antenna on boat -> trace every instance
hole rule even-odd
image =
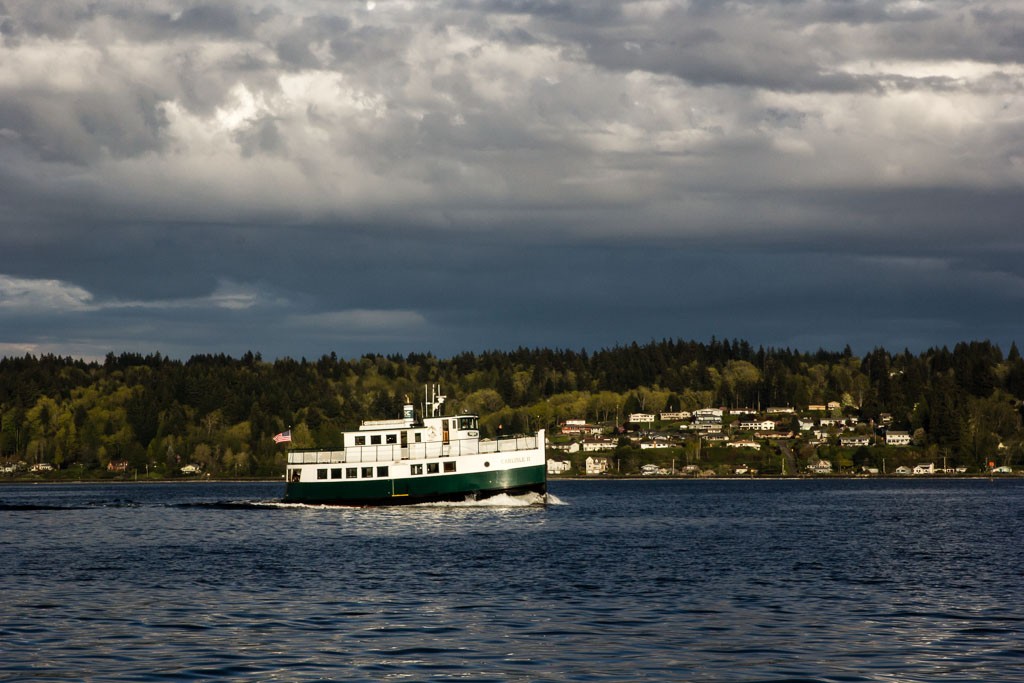
[[[423,410],[424,416],[436,417],[441,415],[441,407],[444,403],[447,397],[444,395],[440,394],[440,384],[433,384],[429,386],[429,400],[428,397],[428,386],[424,386],[424,403]]]

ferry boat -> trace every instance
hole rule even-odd
[[[478,500],[501,494],[518,495],[528,493],[546,494],[545,441],[543,429],[532,435],[493,439],[480,439],[479,416],[472,414],[442,415],[445,398],[436,385],[424,390],[423,407],[419,418],[407,397],[401,419],[363,420],[358,430],[342,433],[340,447],[333,449],[295,449],[288,452],[284,503],[361,506],[396,505],[428,502]]]

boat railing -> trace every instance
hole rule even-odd
[[[537,447],[537,436],[518,436],[493,440],[479,441],[479,453],[509,452],[533,449]]]
[[[455,457],[478,454],[511,452],[537,448],[537,436],[522,436],[490,440],[479,440],[475,439],[452,440],[447,443],[439,442],[409,444],[404,448],[397,444],[391,444],[364,446],[355,446],[342,450],[296,450],[288,452],[288,465],[388,462],[444,457]]]

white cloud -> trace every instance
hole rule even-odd
[[[95,310],[92,294],[77,286],[54,279],[27,279],[0,274],[0,310],[20,312],[47,313],[73,312]]]
[[[227,281],[221,281],[216,289],[209,298],[202,300],[208,302],[217,307],[232,310],[244,310],[259,305],[261,301],[266,302],[258,288]]]
[[[39,355],[51,352],[58,354],[63,354],[68,353],[66,344],[61,344],[54,349],[47,349],[44,345],[36,343],[0,343],[0,357],[15,357],[27,355]]]
[[[208,309],[245,310],[259,306],[270,307],[284,307],[288,301],[257,286],[225,280],[219,281],[215,290],[208,295],[196,297],[146,300],[98,299],[90,292],[76,285],[58,280],[20,278],[0,274],[0,310],[15,312],[41,314],[83,312],[124,309],[176,310],[183,309]]]
[[[994,75],[1004,75],[1016,78],[1024,77],[1024,65],[961,60],[925,60],[874,59],[852,61],[839,66],[839,70],[853,74],[879,76],[903,76],[915,79],[939,78],[952,80],[962,84],[978,83]]]
[[[955,8],[938,5],[927,19],[916,3],[901,3],[896,21],[865,7],[859,22],[826,4],[809,8],[741,3],[690,13],[685,3],[626,2],[621,15],[580,11],[577,25],[522,11],[482,12],[444,2],[355,4],[277,2],[280,13],[259,13],[244,2],[224,8],[216,36],[172,13],[177,4],[136,12],[100,1],[66,37],[24,35],[0,47],[0,95],[17,105],[31,129],[0,119],[13,140],[77,162],[64,168],[43,160],[29,173],[54,195],[81,191],[107,204],[181,220],[249,220],[269,214],[312,221],[327,218],[414,220],[444,206],[444,222],[471,229],[480,210],[505,212],[523,205],[555,217],[586,202],[643,209],[635,214],[649,232],[695,229],[692,215],[679,214],[680,200],[700,201],[704,185],[715,184],[724,218],[748,189],[961,186],[995,188],[1024,184],[1021,154],[1006,147],[1024,130],[1024,66],[967,56],[913,58],[908,48],[873,36],[880,31],[901,31],[915,18],[939,32],[958,21]],[[278,49],[286,37],[315,57],[301,68],[283,61]],[[836,76],[868,79],[861,90],[815,90],[813,83]],[[783,121],[766,121],[764,109],[795,115]],[[101,93],[89,107],[76,100],[83,92]],[[984,35],[985,26],[971,25],[972,34]]]

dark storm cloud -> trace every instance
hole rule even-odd
[[[253,122],[248,128],[238,131],[236,138],[243,156],[249,157],[259,154],[282,154],[286,152],[286,145],[274,120],[269,118],[264,118]]]
[[[314,68],[320,66],[320,60],[312,53],[311,46],[318,41],[327,40],[346,33],[351,29],[351,22],[348,18],[325,15],[318,15],[311,17],[305,17],[300,24],[287,30],[276,42],[276,54],[285,66],[292,68]]]
[[[174,30],[194,34],[218,35],[233,38],[242,37],[251,35],[255,18],[255,14],[229,2],[212,2],[191,6],[184,10],[179,17],[171,20],[169,24]]]
[[[1020,306],[1024,159],[1024,13],[1014,2],[593,2],[514,0],[439,2],[272,0],[264,2],[3,2],[0,18],[0,353],[47,351],[101,356],[113,347],[174,353],[259,350],[268,356],[430,350],[440,353],[520,345],[590,347],[665,337],[743,337],[765,345],[916,346],[991,335],[1000,344],[1020,335],[1012,311]]]
[[[1023,12],[1016,10],[973,9],[962,3],[940,3],[948,12],[925,6],[904,7],[892,2],[712,2],[680,3],[657,21],[632,21],[620,12],[602,11],[575,15],[562,3],[491,3],[495,11],[515,11],[535,15],[552,34],[581,44],[592,61],[612,70],[638,70],[670,74],[699,85],[736,85],[799,92],[828,91],[858,91],[879,87],[881,80],[835,71],[843,59],[975,59],[994,62],[1020,63],[1024,49],[1024,40],[1020,40]],[[569,17],[577,21],[563,23]]]
[[[134,156],[159,149],[162,145],[160,134],[164,120],[154,93],[144,90],[130,92],[101,90],[81,94],[70,100],[57,99],[44,92],[24,92],[16,99],[0,100],[0,129],[18,133],[8,141],[24,146],[44,161],[67,162],[84,165],[95,162],[108,153],[116,157]]]

